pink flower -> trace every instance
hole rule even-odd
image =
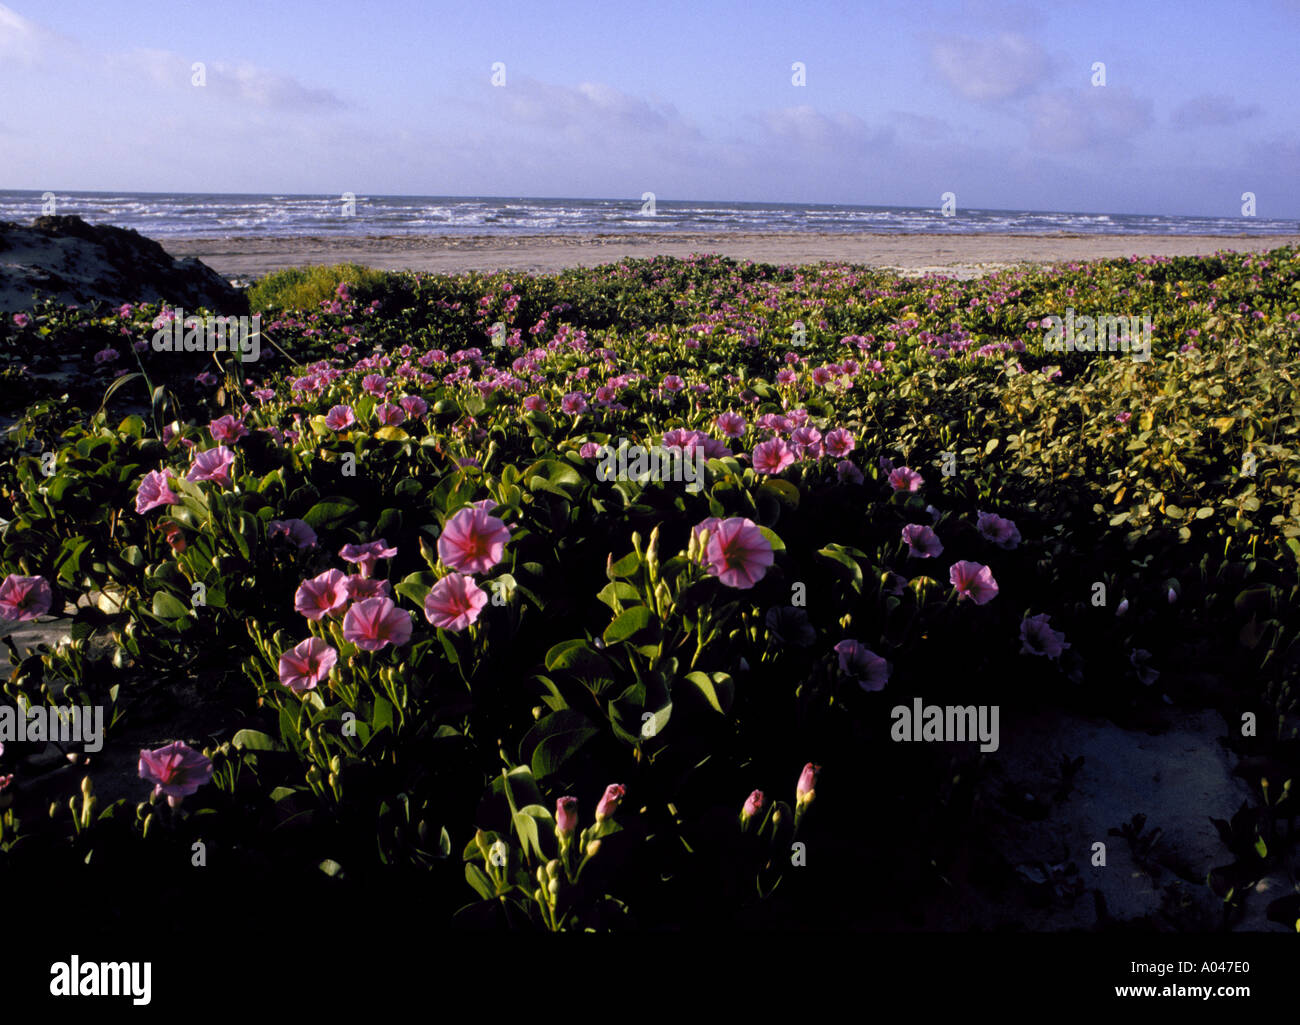
[[[341,431],[354,424],[356,420],[354,412],[350,406],[344,405],[335,405],[328,412],[325,419],[326,426],[335,431]]]
[[[362,381],[362,389],[372,396],[381,398],[385,395],[388,385],[388,380],[381,375],[375,374],[365,375]]]
[[[1021,536],[1014,522],[990,513],[978,512],[977,527],[980,534],[987,540],[1006,550],[1014,549],[1021,542]]]
[[[186,476],[186,481],[212,481],[224,487],[231,486],[230,470],[234,460],[234,453],[222,444],[215,448],[196,453],[191,468]]]
[[[225,415],[210,422],[209,429],[213,440],[220,443],[234,443],[249,433],[242,421],[231,415]]]
[[[724,437],[733,439],[741,437],[746,432],[747,423],[743,416],[729,411],[721,414],[715,420],[716,425]]]
[[[424,609],[427,620],[436,627],[457,632],[476,622],[488,601],[487,593],[480,588],[471,577],[456,573],[451,573],[437,582],[429,591],[424,601]]]
[[[327,615],[338,612],[348,600],[348,595],[345,576],[340,570],[330,569],[313,578],[303,581],[295,593],[295,610],[314,621],[318,621]]]
[[[805,765],[798,780],[796,790],[796,804],[801,808],[815,799],[815,788],[819,778],[821,767],[810,762]]]
[[[931,527],[917,524],[908,524],[902,528],[902,537],[909,547],[911,556],[922,558],[936,557],[942,553],[944,547]]]
[[[609,784],[597,806],[595,817],[597,823],[615,814],[625,794],[625,787],[620,784]]]
[[[302,549],[314,546],[318,540],[315,531],[302,519],[295,518],[286,520],[273,520],[268,523],[267,534],[268,539],[283,535],[291,541],[297,548]]]
[[[385,539],[381,539],[363,544],[346,544],[340,550],[339,554],[345,561],[359,565],[361,576],[367,578],[372,576],[375,564],[379,559],[387,559],[397,554],[397,549],[387,547]]]
[[[855,640],[845,639],[834,645],[841,671],[857,679],[863,689],[869,691],[877,691],[882,690],[889,678],[889,667],[888,662]]]
[[[23,576],[9,573],[0,584],[0,618],[13,622],[31,621],[48,612],[52,603],[52,592],[49,583],[41,576]]]
[[[741,816],[742,827],[756,816],[761,814],[766,804],[765,794],[759,790],[753,790],[742,807]]]
[[[822,434],[814,427],[800,426],[791,433],[791,440],[800,458],[815,458],[821,455]]]
[[[854,436],[848,431],[843,428],[837,428],[828,432],[823,439],[825,454],[837,459],[843,458],[854,449],[856,444]]]
[[[391,587],[387,580],[369,578],[359,575],[346,576],[344,584],[349,601],[359,601],[375,597],[391,597]]]
[[[600,454],[601,447],[593,442],[587,442],[581,446],[579,453],[582,458],[587,459],[595,458]]]
[[[746,518],[734,517],[717,522],[711,528],[705,556],[708,574],[717,577],[722,584],[739,589],[748,589],[760,580],[774,561],[773,547],[763,535],[757,524]]]
[[[30,323],[30,319],[27,314],[21,313],[13,315],[13,322],[18,328],[22,328],[26,326]]]
[[[755,446],[752,455],[753,468],[759,473],[772,474],[780,473],[795,462],[795,452],[783,439],[775,438]]]
[[[846,459],[837,463],[836,468],[837,475],[840,481],[859,485],[864,482],[864,476],[860,470],[850,461]]]
[[[1152,654],[1144,649],[1136,649],[1131,652],[1130,661],[1140,682],[1146,686],[1152,685],[1159,678],[1160,672],[1147,664]]]
[[[289,651],[281,655],[278,664],[279,681],[297,695],[313,689],[328,678],[330,672],[337,662],[338,652],[321,639],[313,637],[303,641]]]
[[[916,492],[925,482],[920,474],[904,466],[890,471],[888,482],[895,491],[901,491]]]
[[[525,398],[522,402],[522,406],[526,411],[540,413],[545,411],[547,407],[544,399],[541,396],[533,395]]]
[[[1051,629],[1049,615],[1045,613],[1035,616],[1026,618],[1021,622],[1020,637],[1022,642],[1021,653],[1046,656],[1050,659],[1058,659],[1064,649],[1071,646],[1065,641],[1063,633]]]
[[[1123,411],[1115,416],[1116,422],[1123,424],[1127,423],[1131,418],[1131,412],[1127,411]]]
[[[162,472],[150,470],[138,487],[136,497],[136,513],[143,514],[154,508],[179,503],[179,498],[169,487],[168,479],[172,474],[171,468],[165,468]]]
[[[375,409],[376,418],[382,426],[398,426],[406,420],[406,412],[398,405],[386,402],[378,405]]]
[[[210,759],[179,741],[153,751],[141,750],[138,769],[140,778],[155,785],[153,793],[159,796],[166,795],[170,806],[174,808],[180,805],[184,797],[194,794],[199,787],[209,782],[213,774],[213,764]]]
[[[998,594],[999,589],[989,567],[972,561],[960,561],[953,564],[950,570],[950,580],[959,595],[959,600],[970,598],[978,605],[985,604]]]
[[[685,383],[681,377],[673,374],[666,375],[661,384],[662,389],[669,392],[676,392],[681,390],[685,387]]]
[[[563,413],[574,415],[578,415],[586,411],[587,407],[587,400],[585,395],[580,392],[572,392],[564,396],[561,402],[561,409]]]
[[[423,398],[416,396],[405,396],[399,400],[399,404],[409,417],[418,419],[424,415],[428,409],[428,404]]]
[[[503,558],[504,546],[509,539],[509,531],[502,520],[490,515],[483,508],[465,508],[457,512],[447,524],[437,542],[438,554],[442,561],[453,569],[469,574],[485,572],[497,565]]]
[[[564,796],[556,800],[556,828],[557,834],[571,835],[577,828],[579,817],[579,802],[577,797],[571,796]]]
[[[410,614],[397,608],[390,598],[376,597],[356,603],[348,610],[343,623],[343,634],[345,639],[363,650],[372,651],[379,650],[391,643],[397,646],[405,644],[411,638],[412,626]]]

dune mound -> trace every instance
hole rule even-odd
[[[75,216],[46,216],[35,219],[29,227],[13,222],[0,222],[0,311],[11,312],[31,308],[37,294],[67,304],[85,305],[98,301],[113,304],[165,301],[193,310],[203,307],[228,315],[247,313],[247,298],[216,272],[195,258],[174,259],[157,243],[130,229],[92,225]]]

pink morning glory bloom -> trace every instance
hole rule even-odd
[[[327,615],[338,612],[348,601],[348,595],[345,576],[340,570],[331,569],[301,583],[295,595],[295,609],[309,619],[317,622]]]
[[[343,623],[343,634],[345,639],[363,650],[372,651],[379,650],[391,643],[398,647],[408,642],[412,633],[412,624],[410,614],[397,608],[391,599],[383,597],[375,597],[356,603],[348,610]]]
[[[210,759],[179,741],[152,751],[141,749],[139,761],[139,777],[147,782],[155,784],[154,791],[156,795],[167,797],[169,805],[174,808],[180,805],[184,797],[191,795],[211,780],[213,773],[213,764]]]
[[[929,558],[936,557],[942,553],[944,547],[931,527],[917,524],[908,524],[902,528],[902,538],[908,544],[911,556],[921,558]]]
[[[794,463],[796,458],[795,450],[786,442],[778,437],[756,445],[752,453],[752,465],[757,472],[767,474],[779,473]]]
[[[1021,622],[1020,637],[1022,642],[1021,653],[1044,656],[1056,660],[1069,645],[1064,638],[1064,634],[1050,628],[1050,616],[1045,613],[1035,616],[1026,618]]]
[[[953,564],[950,570],[950,580],[959,595],[959,600],[970,598],[978,605],[985,604],[998,594],[999,589],[989,567],[972,561],[960,561]]]
[[[429,591],[424,601],[424,611],[429,622],[439,628],[457,632],[476,622],[488,601],[488,595],[470,577],[457,573],[451,573],[437,582]]]
[[[191,468],[186,476],[186,481],[210,481],[225,487],[231,486],[230,470],[234,460],[234,453],[224,445],[220,445],[215,448],[196,453]]]
[[[915,492],[923,485],[924,481],[921,475],[915,471],[904,466],[892,470],[889,475],[888,482],[895,491],[902,491]]]
[[[867,691],[877,691],[882,690],[889,678],[890,673],[888,661],[879,656],[856,640],[846,639],[836,644],[834,648],[837,654],[841,671],[857,679],[860,686]]]
[[[162,471],[150,471],[138,487],[136,497],[136,513],[143,514],[154,508],[179,503],[179,497],[170,489],[168,478],[173,474],[169,467]]]
[[[330,672],[337,662],[338,652],[321,639],[313,637],[303,641],[280,657],[278,664],[278,675],[281,683],[298,695],[311,690],[327,679]]]
[[[325,419],[325,425],[332,430],[341,431],[352,425],[356,422],[355,414],[351,407],[346,405],[334,405],[328,412]]]
[[[503,521],[489,514],[485,509],[472,507],[459,510],[449,521],[438,539],[437,546],[439,556],[446,565],[463,573],[475,574],[488,571],[502,560],[505,544],[509,539],[509,531]]]
[[[48,582],[41,576],[23,576],[9,573],[0,584],[0,618],[13,622],[31,621],[48,612],[52,603],[52,591]]]
[[[387,559],[397,554],[397,549],[386,547],[386,540],[382,539],[364,544],[347,544],[341,548],[339,554],[344,560],[358,565],[362,577],[368,578],[373,575],[375,563],[380,559]]]
[[[748,589],[760,580],[774,561],[773,547],[763,535],[757,524],[746,518],[734,517],[715,522],[707,520],[696,528],[709,529],[710,535],[704,555],[708,574],[717,577],[722,584],[739,589]]]

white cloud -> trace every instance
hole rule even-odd
[[[1235,124],[1253,117],[1261,111],[1257,105],[1247,105],[1239,104],[1229,96],[1221,95],[1202,95],[1185,102],[1176,109],[1170,120],[1178,129],[1192,129],[1206,127],[1220,127]]]
[[[962,38],[942,40],[933,45],[931,55],[936,68],[953,89],[965,97],[980,102],[994,102],[1029,93],[1044,81],[1049,71],[1049,61],[1043,48],[1035,41],[1019,33],[1005,32],[994,38],[984,39]]]
[[[1107,86],[1077,90],[1061,89],[1035,96],[1026,101],[1024,109],[1030,131],[1030,143],[1039,149],[1060,152],[1090,149],[1102,145],[1131,139],[1153,124],[1152,105],[1148,99],[1140,98],[1124,87]]]

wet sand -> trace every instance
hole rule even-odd
[[[1235,235],[1229,236],[945,234],[721,233],[672,232],[630,235],[430,236],[169,239],[159,241],[174,257],[194,256],[227,277],[253,278],[286,267],[353,262],[383,269],[451,273],[504,270],[539,273],[612,262],[626,257],[677,256],[708,253],[779,265],[800,265],[824,261],[864,265],[914,273],[934,271],[966,278],[1021,263],[1051,263],[1136,255],[1204,255],[1221,250],[1262,251],[1300,243],[1300,235]]]

